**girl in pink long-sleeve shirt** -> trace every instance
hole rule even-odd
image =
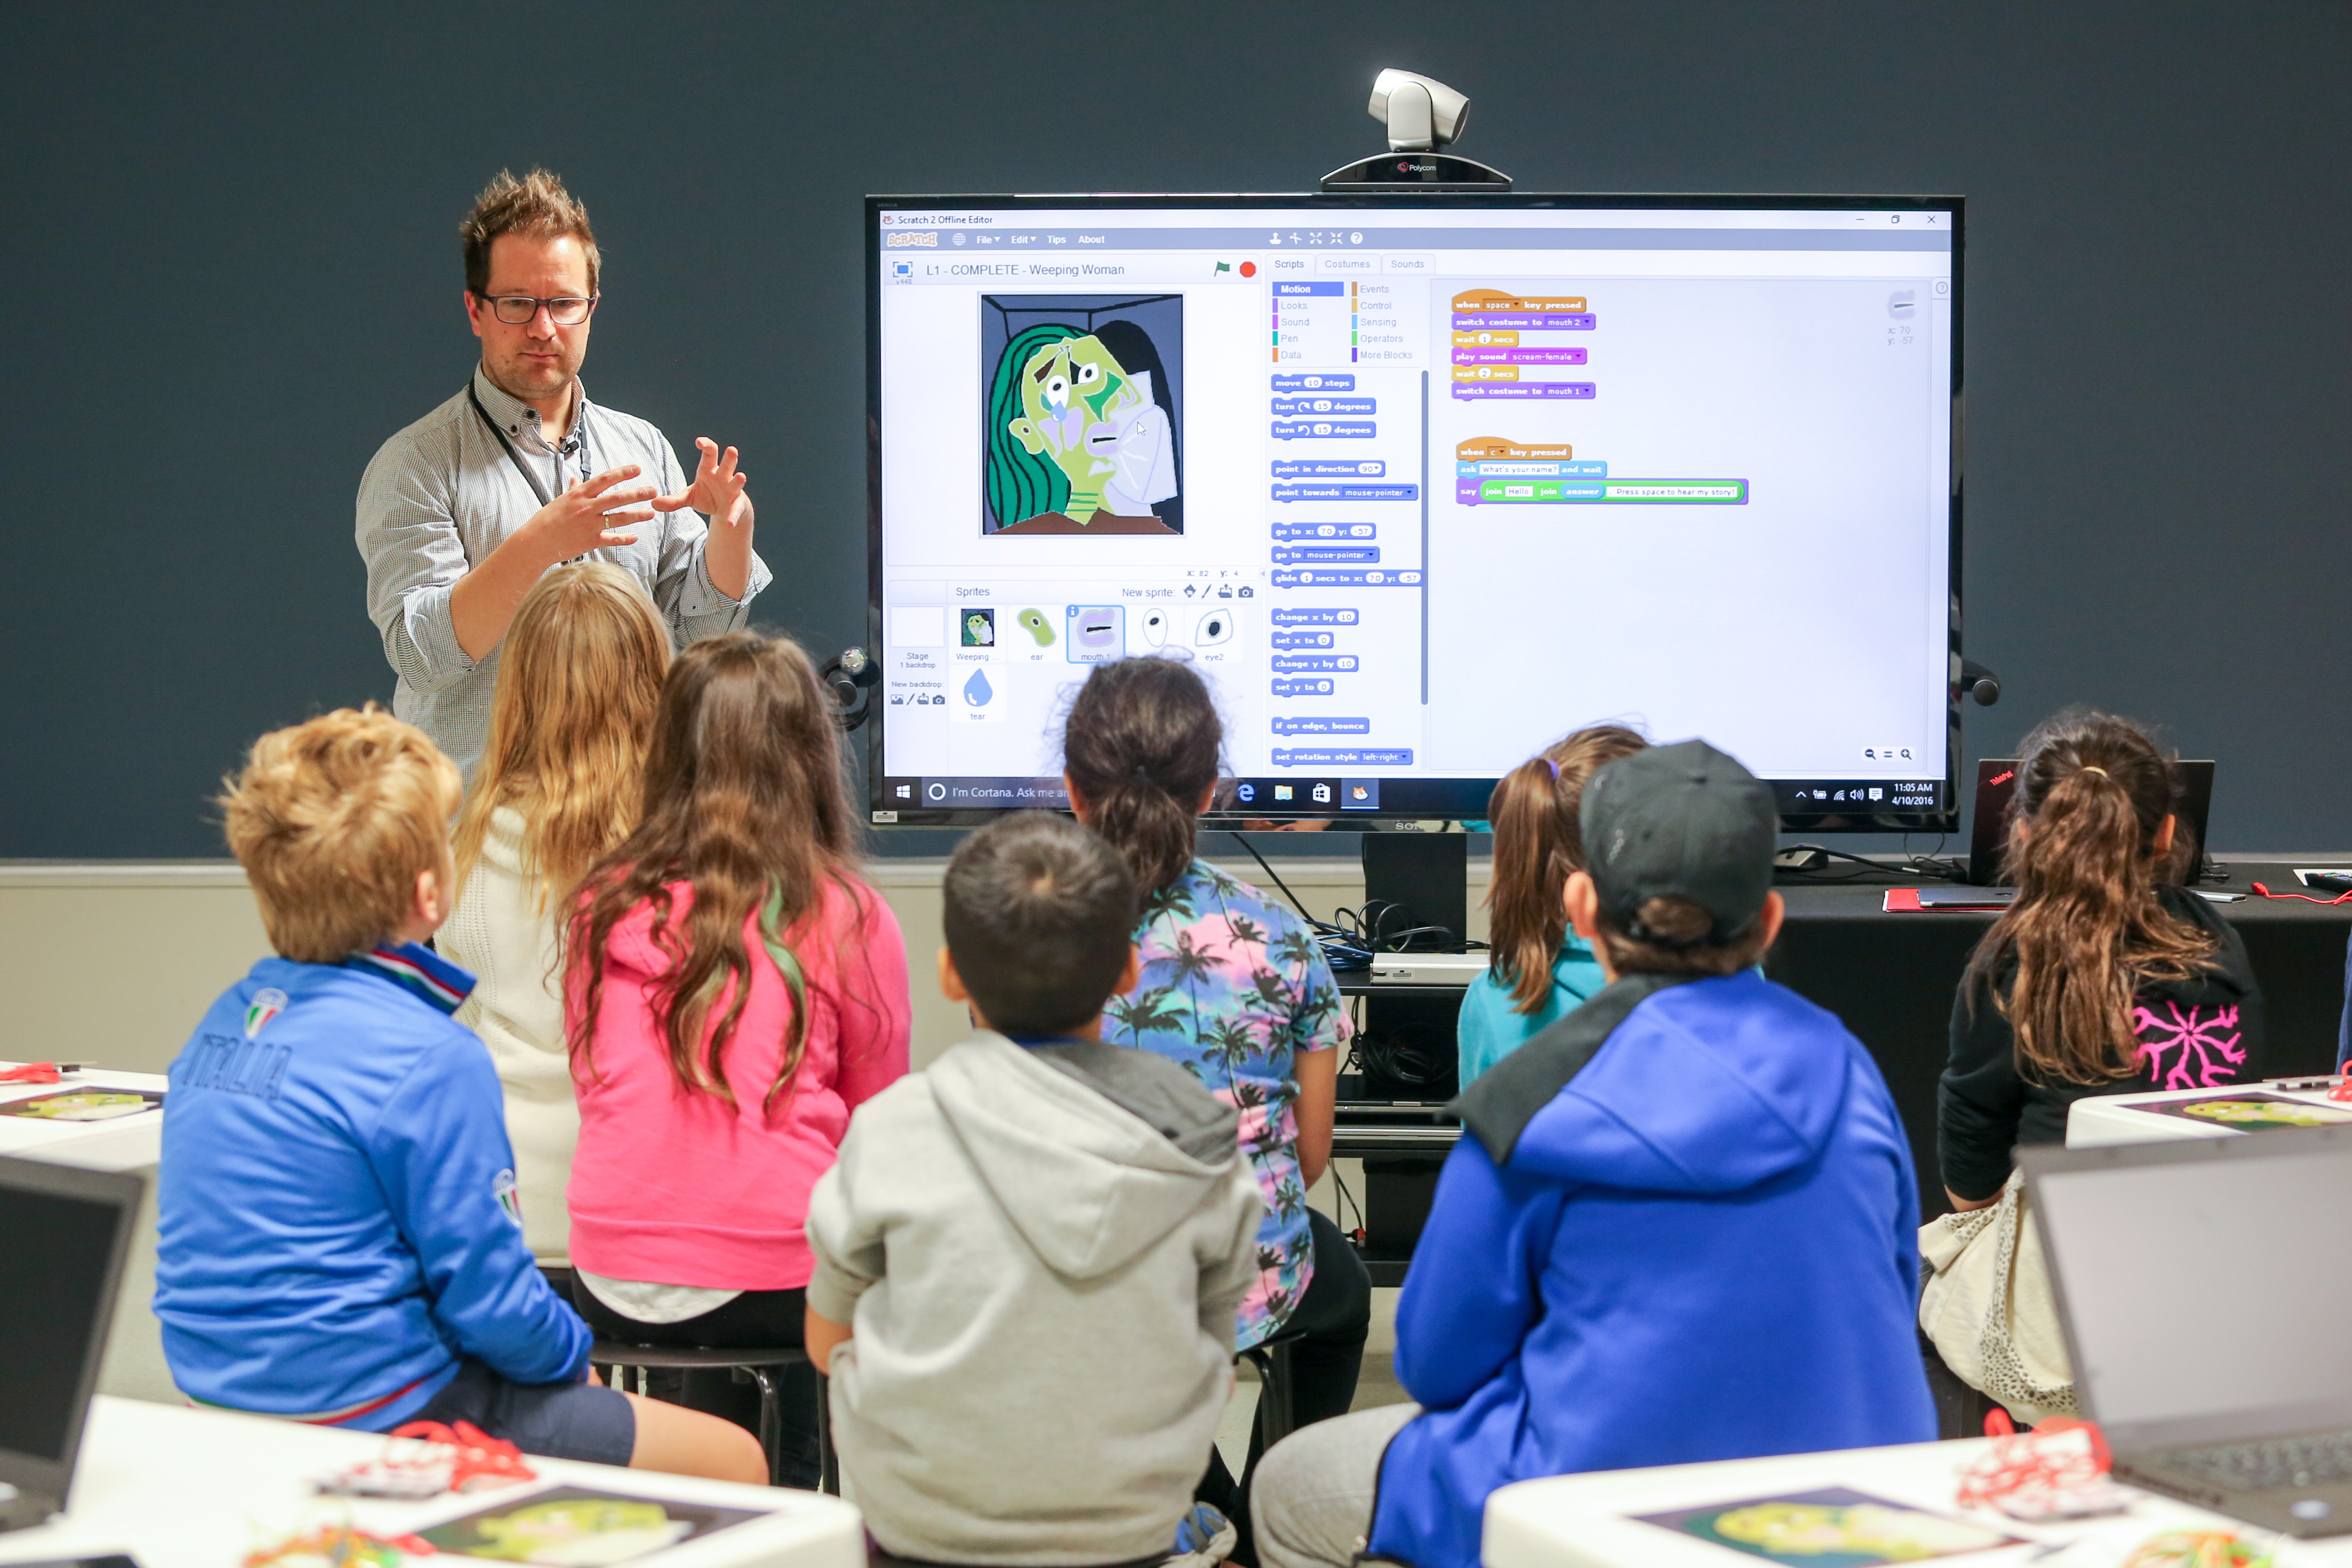
[[[565,1013],[582,1126],[568,1193],[575,1301],[598,1334],[632,1342],[743,1347],[799,1344],[810,1258],[803,1230],[809,1191],[834,1159],[854,1108],[907,1071],[910,1007],[904,941],[888,907],[853,870],[855,822],[829,702],[803,651],[789,640],[735,634],[692,644],[674,663],[661,693],[638,826],[584,881],[570,931]],[[688,1383],[688,1403],[749,1419],[731,1406],[744,1394],[719,1374]]]

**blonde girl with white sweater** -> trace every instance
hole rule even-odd
[[[542,1266],[569,1266],[568,1183],[580,1127],[564,1027],[560,931],[578,880],[635,825],[653,718],[673,648],[658,610],[633,575],[607,563],[559,565],[543,575],[520,605],[501,645],[488,742],[459,817],[455,841],[460,891],[453,916],[437,937],[438,951],[478,976],[478,985],[456,1016],[488,1045],[501,1081],[525,1239]]]

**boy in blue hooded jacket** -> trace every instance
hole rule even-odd
[[[1359,1552],[1428,1568],[1475,1568],[1486,1497],[1504,1484],[1557,1474],[1929,1440],[1937,1434],[1916,1334],[1916,1186],[1903,1127],[1874,1063],[1836,1018],[1755,972],[1784,913],[1769,882],[1778,815],[1769,789],[1728,755],[1695,741],[1633,753],[1596,772],[1579,813],[1591,865],[1566,889],[1571,924],[1592,942],[1612,984],[1481,1078],[1454,1104],[1466,1130],[1446,1164],[1398,1310],[1396,1375],[1419,1404],[1364,1411],[1300,1430],[1265,1458],[1250,1504],[1265,1568],[1344,1567]]]
[[[459,802],[458,772],[422,732],[369,706],[265,735],[220,805],[276,952],[215,1001],[171,1068],[163,1133],[155,1309],[174,1383],[195,1403],[373,1432],[414,1421],[467,1422],[530,1453],[760,1483],[768,1472],[756,1439],[719,1418],[624,1394],[590,1378],[588,1327],[550,1287],[523,1240],[499,1084],[486,1047],[451,1016],[475,981],[422,944],[442,923],[457,884],[446,829]]]

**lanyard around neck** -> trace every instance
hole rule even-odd
[[[466,389],[469,401],[486,426],[498,441],[542,507],[551,504],[552,497],[482,404],[469,378]],[[579,398],[576,419],[583,480],[591,476],[588,408],[583,395]],[[555,468],[557,480],[561,485],[562,473],[562,457],[558,447]]]

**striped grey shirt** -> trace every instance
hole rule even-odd
[[[455,637],[450,606],[454,584],[530,519],[542,503],[462,391],[383,444],[362,478],[357,500],[356,543],[366,567],[368,608],[397,679],[394,712],[425,731],[469,776],[486,744],[499,652],[470,660]],[[551,495],[607,468],[632,462],[665,494],[683,490],[687,479],[666,437],[647,421],[591,405],[583,384],[572,434],[560,451],[541,436],[539,414],[492,384],[478,367],[471,384],[477,397]],[[772,581],[767,568],[755,553],[742,601],[731,600],[712,584],[705,563],[706,520],[689,507],[637,525],[635,544],[595,550],[587,557],[621,565],[644,583],[678,644],[740,628],[748,618],[748,602]]]

